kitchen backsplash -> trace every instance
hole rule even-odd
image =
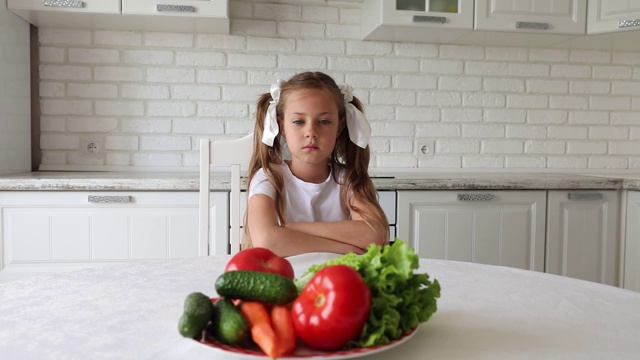
[[[305,70],[320,70],[354,86],[356,95],[365,103],[365,112],[373,127],[371,168],[603,170],[608,169],[640,169],[640,53],[584,50],[438,45],[360,40],[360,2],[312,0],[260,2],[234,0],[230,2],[231,35],[76,30],[47,28],[39,29],[42,170],[139,170],[196,169],[198,162],[198,137],[237,137],[253,130],[255,102],[277,80]],[[423,144],[435,147],[429,155],[418,155]]]

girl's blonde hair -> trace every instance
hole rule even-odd
[[[341,182],[341,201],[346,210],[352,210],[360,214],[368,225],[386,235],[385,240],[389,237],[388,219],[379,204],[376,190],[368,173],[368,167],[370,159],[370,147],[360,148],[349,139],[348,126],[338,136],[334,150],[329,160],[335,182]],[[276,170],[274,165],[280,164],[284,161],[281,143],[281,131],[277,136],[271,147],[261,141],[264,129],[264,121],[269,103],[273,100],[270,93],[265,93],[260,96],[257,105],[253,150],[249,165],[247,178],[247,185],[251,182],[258,170],[262,168],[268,180],[275,189],[275,198],[277,217],[282,225],[284,224],[283,195],[284,181],[282,175]],[[338,109],[339,118],[344,119],[346,115],[345,102],[344,97],[335,81],[329,76],[321,72],[304,72],[296,75],[287,81],[281,83],[280,99],[276,106],[277,119],[282,119],[285,104],[290,93],[296,90],[309,89],[328,90],[334,99]],[[356,197],[368,206],[364,209],[350,208],[348,199],[350,195]],[[248,226],[244,226],[244,235],[243,248],[248,248],[252,246]],[[363,104],[354,96],[351,102],[358,110],[363,111]],[[245,224],[247,224],[248,212],[245,216]],[[342,173],[342,179],[338,178]]]

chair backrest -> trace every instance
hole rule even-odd
[[[235,254],[240,250],[241,238],[242,216],[240,212],[241,176],[240,169],[249,163],[253,146],[253,133],[240,138],[220,140],[212,140],[208,138],[200,138],[200,165],[199,208],[199,256],[214,255]],[[210,242],[210,225],[211,221],[210,208],[210,184],[211,165],[230,167],[229,226],[229,242],[224,239],[216,239]]]

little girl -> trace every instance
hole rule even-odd
[[[255,246],[268,248],[282,257],[309,252],[362,253],[369,244],[384,244],[389,236],[387,219],[378,202],[377,193],[368,174],[370,151],[368,145],[371,128],[363,114],[361,102],[353,96],[351,87],[347,85],[338,86],[330,76],[320,72],[306,72],[295,75],[288,81],[279,81],[272,85],[270,93],[263,94],[258,101],[254,137],[254,147],[248,170],[248,204],[245,222],[244,248]]]

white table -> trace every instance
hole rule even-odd
[[[507,268],[448,261],[421,260],[419,268],[440,281],[442,289],[438,312],[426,323],[421,325],[415,336],[403,345],[369,357],[376,359],[640,359],[640,293],[569,278]],[[225,256],[182,259],[119,265],[22,280],[0,285],[0,359],[208,359],[233,358],[178,335],[177,324],[186,295],[197,290],[214,297],[214,282],[229,258]],[[298,276],[311,264],[322,262],[334,256],[330,254],[308,254],[291,258]]]

